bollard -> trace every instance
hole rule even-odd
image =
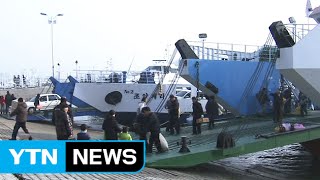
[[[180,148],[179,152],[182,153],[190,152],[190,151],[187,145],[188,144],[191,144],[191,141],[188,142],[190,143],[187,143],[187,136],[181,136],[181,141],[180,143],[178,141],[177,144],[178,146],[181,142],[181,148]]]

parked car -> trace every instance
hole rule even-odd
[[[61,97],[57,94],[40,94],[39,101],[40,104],[39,105],[37,109],[42,110],[47,110],[54,109],[54,107],[58,105],[61,101]],[[36,107],[34,106],[34,102],[36,97],[34,97],[27,101],[26,102],[28,109],[28,113],[30,114],[34,113]],[[15,108],[17,105],[17,100],[14,100],[12,104],[12,108]]]

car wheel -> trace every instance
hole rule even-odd
[[[28,109],[28,113],[30,114],[33,114],[35,111],[35,109],[36,108],[32,107]]]

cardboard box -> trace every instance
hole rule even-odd
[[[209,122],[209,118],[200,118],[195,121],[198,123],[208,123]]]

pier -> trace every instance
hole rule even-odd
[[[45,180],[54,179],[67,179],[71,180],[76,179],[92,179],[96,180],[101,179],[133,179],[131,180],[140,179],[177,179],[189,179],[191,180],[202,179],[204,178],[198,175],[190,175],[192,174],[171,170],[165,170],[150,168],[144,168],[144,170],[137,174],[74,174],[76,173],[70,174],[0,174],[0,179],[8,179],[12,180],[17,179],[22,180],[37,180],[41,179]],[[27,127],[35,140],[56,140],[55,126],[47,123],[39,123],[28,122]],[[4,141],[11,138],[12,129],[14,125],[15,121],[6,119],[0,116],[0,139]],[[104,136],[102,131],[95,131],[89,130],[92,139],[100,139]],[[21,130],[20,129],[17,139],[20,140],[27,140],[29,136]],[[77,128],[75,128],[74,133],[76,134],[81,131]],[[219,174],[214,176],[219,177]]]

